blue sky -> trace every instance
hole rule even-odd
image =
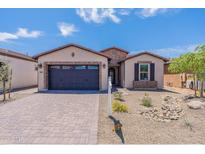
[[[116,46],[127,50],[132,53],[136,53],[142,51],[150,51],[154,53],[159,54],[168,58],[178,56],[183,53],[193,50],[197,45],[205,43],[205,9],[0,9],[0,22],[0,48],[4,48],[20,52],[32,56],[38,53],[69,43],[76,43],[87,47],[97,51],[113,46]]]

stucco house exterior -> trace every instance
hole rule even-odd
[[[38,87],[40,91],[49,89],[62,90],[60,89],[83,90],[88,90],[86,89],[95,90],[107,90],[108,62],[108,57],[104,55],[87,48],[77,45],[73,44],[69,44],[49,51],[44,52],[34,57],[38,60]]]
[[[164,62],[168,60],[165,58],[149,52],[142,52],[128,57],[121,61],[121,68],[122,72],[124,72],[122,75],[123,80],[121,82],[122,87],[128,88],[145,89],[143,88],[152,89],[162,89],[163,87]]]
[[[36,69],[37,61],[32,58],[32,57],[19,53],[10,50],[4,49],[0,49],[0,61],[4,62],[8,62],[9,65],[12,70],[12,77],[11,88],[14,89],[24,88],[37,86],[37,71]]]
[[[169,60],[165,58],[155,54],[148,52],[142,52],[137,54],[131,55],[129,55],[129,52],[123,49],[115,47],[111,47],[103,50],[100,52],[102,53],[110,58],[108,66],[109,75],[112,76],[112,84],[127,88],[144,89],[159,89],[163,88],[163,81],[164,67],[164,63]]]
[[[56,90],[106,90],[108,87],[108,76],[111,76],[113,85],[119,86],[127,88],[144,89],[144,88],[149,89],[159,89],[163,88],[163,84],[164,64],[167,60],[167,59],[158,55],[148,52],[143,52],[133,55],[129,55],[129,52],[123,49],[115,47],[108,48],[97,52],[93,50],[79,45],[73,44],[68,44],[39,54],[33,57],[35,59],[38,61],[38,85],[39,91],[51,89]]]

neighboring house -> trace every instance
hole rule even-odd
[[[40,91],[49,89],[60,90],[68,89],[71,90],[106,90],[108,85],[108,75],[112,76],[112,84],[120,86],[127,88],[163,88],[163,84],[164,64],[167,60],[167,59],[149,52],[143,52],[135,55],[129,56],[126,50],[115,47],[108,48],[98,52],[92,50],[75,44],[70,44],[48,51],[39,54],[33,57],[38,61],[38,87]]]
[[[168,69],[170,62],[166,62],[164,65],[164,86],[171,87],[184,88],[188,88],[193,89],[194,87],[194,77],[192,73],[191,72],[181,73],[173,73],[168,70]],[[196,81],[197,90],[198,89],[200,89],[200,81]],[[205,87],[205,82],[204,85]]]
[[[4,49],[0,49],[0,61],[7,62],[12,70],[12,75],[11,88],[14,89],[24,88],[37,86],[37,73],[36,69],[37,61],[30,57],[16,52]]]

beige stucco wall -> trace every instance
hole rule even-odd
[[[7,61],[8,61],[10,66],[12,69],[12,89],[23,88],[27,87],[36,86],[37,84],[37,71],[35,70],[35,66],[38,64],[35,62],[29,61],[16,58],[5,56],[0,55],[0,60]]]
[[[44,55],[38,58],[38,63],[43,65],[47,62],[57,62],[55,63],[61,62],[59,63],[68,62],[100,62],[105,65],[105,68],[102,68],[101,78],[101,81],[100,86],[101,84],[100,90],[105,90],[107,89],[107,85],[108,67],[108,60],[107,58],[100,55],[95,54],[79,48],[71,46],[51,53],[46,55]],[[45,69],[43,66],[42,68],[38,70],[38,86],[39,90],[42,90],[47,89],[47,88],[44,81],[45,81],[44,78]],[[72,53],[76,54],[74,55],[76,56],[72,57]]]
[[[145,62],[150,62],[155,63],[155,81],[159,82],[158,83],[158,88],[163,88],[163,82],[164,66],[164,61],[158,58],[151,56],[147,54],[144,54],[127,60],[125,62],[125,74],[124,87],[128,88],[132,88],[133,87],[134,75],[134,65],[135,63],[139,63],[144,61]]]

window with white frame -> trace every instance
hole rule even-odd
[[[150,78],[149,75],[150,77],[149,72],[150,68],[150,64],[144,63],[140,64],[139,65],[139,80],[150,80]]]

